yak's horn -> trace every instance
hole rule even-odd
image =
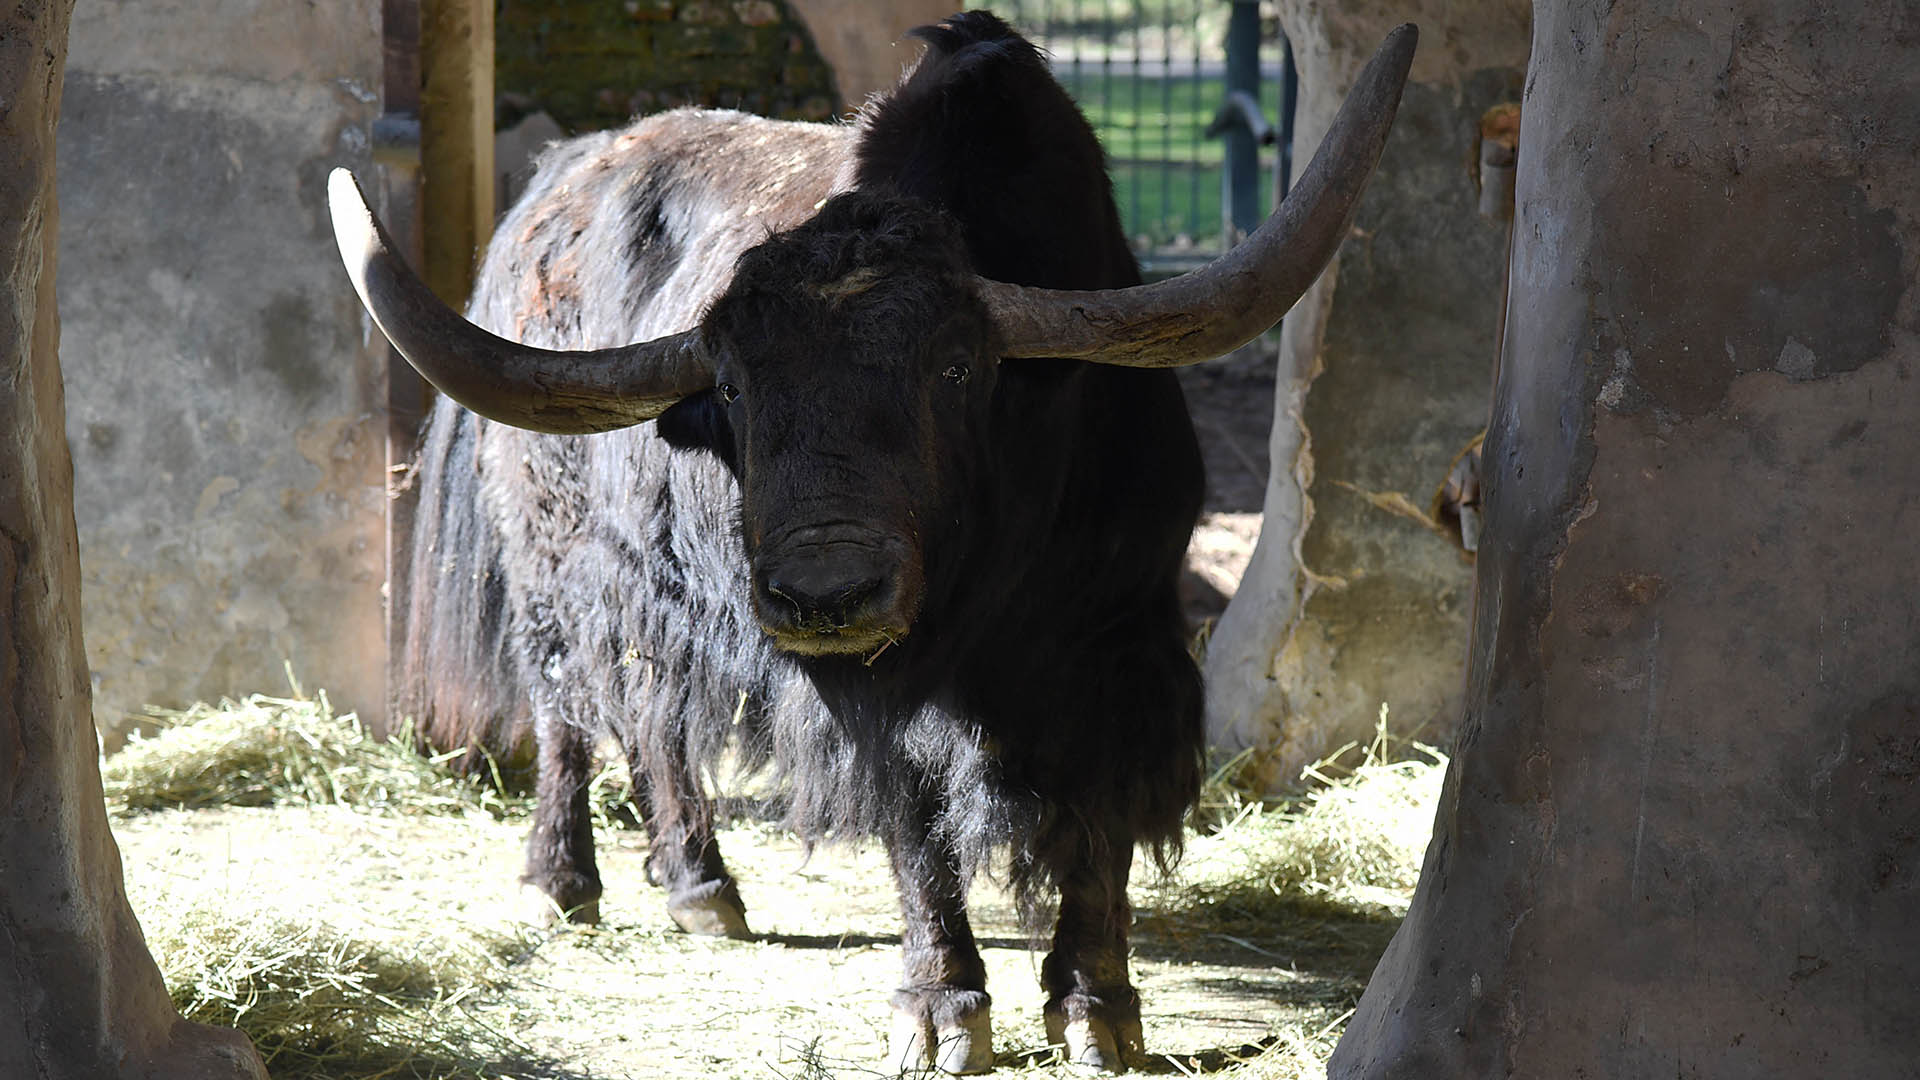
[[[1195,363],[1230,352],[1272,327],[1309,288],[1345,238],[1360,197],[1391,127],[1417,41],[1417,28],[1408,23],[1392,31],[1361,74],[1303,176],[1281,206],[1245,242],[1205,266],[1167,281],[1124,289],[1096,291],[1047,290],[979,279],[976,286],[998,329],[1003,357],[1069,357],[1133,367],[1171,367]]]
[[[349,171],[335,168],[329,177],[329,202],[336,240],[354,287],[379,329],[427,380],[457,402],[490,419],[521,428],[559,434],[584,434],[626,427],[656,417],[680,399],[712,385],[712,367],[692,331],[623,347],[586,351],[545,350],[505,340],[470,323],[438,299],[405,264]]]

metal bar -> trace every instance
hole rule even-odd
[[[1259,224],[1259,178],[1258,143],[1253,132],[1244,125],[1233,125],[1225,133],[1225,161],[1223,171],[1223,221],[1231,242],[1253,231]],[[1259,10],[1257,0],[1235,0],[1232,6],[1226,44],[1226,94],[1246,93],[1257,106],[1259,91]]]
[[[1156,237],[1161,236],[1173,220],[1172,203],[1172,125],[1173,121],[1172,92],[1173,79],[1172,68],[1172,24],[1172,0],[1162,0],[1162,23],[1161,54],[1162,61],[1161,100],[1161,203],[1159,217],[1156,227]]]
[[[1071,71],[1072,75],[1071,92],[1085,110],[1087,104],[1082,93],[1083,79],[1083,65],[1080,48],[1079,29],[1082,20],[1081,16],[1082,0],[1071,0],[1069,5],[1068,32],[1071,54]]]
[[[1145,124],[1141,109],[1142,103],[1142,80],[1141,31],[1144,21],[1142,0],[1132,0],[1132,128],[1129,148],[1137,159],[1140,153]],[[1136,163],[1130,170],[1131,181],[1129,226],[1130,238],[1146,235],[1142,220],[1142,187],[1140,166]]]
[[[1200,198],[1201,124],[1190,124],[1189,168],[1188,172],[1189,198],[1187,215],[1187,228],[1190,234],[1197,237],[1205,234],[1200,225]],[[1200,35],[1197,14],[1190,35],[1192,64],[1189,73],[1189,87],[1192,95],[1188,110],[1190,123],[1193,118],[1191,114],[1198,111],[1202,95]]]
[[[1278,36],[1283,52],[1278,121],[1278,150],[1276,168],[1277,173],[1275,207],[1279,204],[1290,190],[1293,170],[1293,141],[1298,92],[1298,75],[1290,40],[1283,31]]]
[[[1101,126],[1116,133],[1119,129],[1114,125],[1114,105],[1112,59],[1113,50],[1112,21],[1108,16],[1106,0],[1096,0],[1096,15],[1100,31],[1101,57]]]

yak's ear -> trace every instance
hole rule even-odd
[[[710,388],[681,399],[657,418],[656,427],[659,434],[669,445],[677,449],[710,451],[722,459],[734,472],[734,442],[724,406],[720,402],[716,391]]]

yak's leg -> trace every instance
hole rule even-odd
[[[652,775],[646,753],[637,742],[625,747],[634,789],[634,802],[649,832],[650,848],[646,863],[648,881],[667,890],[669,915],[682,930],[696,934],[742,938],[751,936],[737,885],[724,865],[714,833],[712,806],[685,761],[663,763],[666,783]]]
[[[533,826],[526,845],[526,868],[521,880],[532,915],[544,922],[564,917],[565,921],[586,924],[598,923],[602,885],[595,858],[588,790],[591,774],[590,744],[586,733],[563,719],[556,710],[536,705],[534,724],[537,759],[536,803]]]
[[[1133,838],[1125,829],[1109,829],[1100,844],[1091,835],[1072,864],[1055,867],[1061,897],[1053,947],[1042,968],[1042,982],[1050,997],[1044,1011],[1049,1042],[1064,1045],[1071,1064],[1113,1072],[1125,1072],[1127,1059],[1143,1052],[1139,999],[1130,981],[1128,967],[1128,929],[1132,913],[1126,892],[1133,852]]]
[[[930,835],[931,810],[898,824],[889,840],[890,856],[900,892],[903,919],[902,950],[904,973],[902,987],[893,994],[893,1028],[887,1068],[898,1071],[934,1068],[953,1074],[988,1072],[993,1064],[989,997],[985,991],[985,968],[977,949],[966,912],[965,888],[953,853]]]

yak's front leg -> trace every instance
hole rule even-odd
[[[583,924],[598,923],[602,883],[596,864],[588,791],[591,774],[591,749],[587,733],[566,721],[556,709],[536,704],[534,714],[537,766],[535,818],[527,841],[525,870],[521,878],[530,916],[537,921],[563,920]]]
[[[714,831],[714,809],[676,739],[657,742],[651,753],[644,749],[644,732],[625,748],[634,790],[634,804],[640,811],[651,842],[645,868],[650,882],[668,891],[668,914],[683,931],[695,934],[745,939],[751,936],[738,886],[724,865]]]
[[[1139,998],[1131,983],[1128,968],[1128,931],[1132,912],[1126,894],[1133,852],[1132,835],[1117,827],[1097,838],[1090,835],[1072,864],[1055,867],[1061,898],[1053,948],[1042,967],[1042,980],[1048,995],[1045,1017],[1049,1042],[1064,1046],[1068,1062],[1113,1073],[1125,1071],[1129,1057],[1138,1057],[1143,1051]]]
[[[889,840],[890,856],[901,896],[903,982],[892,998],[893,1020],[888,1068],[897,1071],[935,1069],[954,1074],[984,1073],[993,1067],[989,996],[985,991],[985,971],[967,918],[965,884],[950,850],[931,836],[932,807],[924,807],[897,826]]]

